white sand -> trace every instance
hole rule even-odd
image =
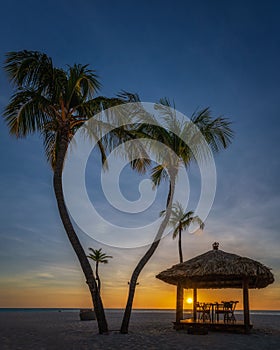
[[[49,349],[82,349],[122,349],[183,349],[194,350],[207,349],[248,350],[252,349],[269,350],[280,350],[280,316],[274,315],[252,315],[251,320],[254,326],[250,335],[241,334],[221,333],[210,332],[206,335],[190,335],[185,331],[173,331],[174,314],[169,312],[148,312],[142,313],[135,311],[132,316],[130,331],[126,336],[116,332],[120,327],[122,312],[114,311],[107,311],[107,316],[109,327],[112,331],[107,335],[98,335],[97,321],[79,321],[79,312],[0,312],[0,350],[15,349],[34,349],[38,350]]]

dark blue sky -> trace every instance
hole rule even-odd
[[[232,119],[235,136],[232,146],[226,151],[216,156],[218,183],[216,198],[207,222],[204,236],[198,239],[186,237],[186,256],[191,257],[211,248],[210,244],[215,240],[219,240],[224,250],[251,257],[272,267],[276,277],[280,278],[279,241],[279,217],[280,201],[279,178],[280,162],[278,142],[280,138],[279,103],[280,98],[280,23],[279,19],[280,5],[278,1],[141,1],[52,1],[45,2],[12,0],[1,4],[0,25],[1,38],[0,47],[0,59],[3,65],[5,52],[25,49],[44,51],[53,58],[55,64],[62,67],[75,63],[89,63],[92,68],[96,69],[103,85],[101,93],[110,97],[122,89],[140,94],[142,101],[153,102],[164,96],[174,99],[178,110],[189,116],[198,108],[209,106],[214,115],[223,115]],[[69,246],[59,220],[51,184],[52,174],[45,160],[40,138],[36,136],[23,140],[11,139],[2,120],[0,126],[1,181],[0,226],[1,247],[0,252],[0,279],[6,287],[3,298],[3,305],[15,305],[18,297],[8,298],[9,290],[16,287],[20,276],[22,286],[30,280],[23,276],[40,276],[50,274],[53,284],[60,279],[59,273],[51,272],[53,266],[59,266],[65,272],[69,265],[79,272],[74,256]],[[162,245],[162,253],[158,252],[158,263],[154,274],[177,261],[176,243],[172,244],[172,252]],[[0,74],[0,107],[2,112],[12,92],[2,68]],[[124,268],[120,253],[105,248],[106,252],[120,256],[115,265],[124,270],[123,277],[126,281],[130,275]],[[279,285],[277,281],[271,288],[270,298],[278,296],[277,306],[280,310]],[[135,265],[137,254],[132,250],[130,264]],[[170,257],[163,267],[162,257],[165,253]],[[63,273],[71,285],[72,281],[71,274]],[[86,246],[96,244],[83,237]]]

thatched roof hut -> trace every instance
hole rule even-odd
[[[248,288],[263,288],[274,282],[274,278],[269,268],[258,262],[249,258],[239,256],[235,254],[228,253],[218,249],[215,245],[213,250],[207,252],[182,263],[177,264],[166,270],[160,273],[155,277],[169,284],[177,285],[179,281],[185,289],[194,288],[202,289],[235,288],[242,288],[244,278],[248,278]]]
[[[177,295],[176,322],[179,323],[183,316],[183,290],[191,288],[194,290],[193,305],[194,303],[194,320],[196,320],[196,311],[195,307],[197,299],[197,289],[241,288],[243,289],[244,324],[246,332],[250,328],[249,305],[249,299],[248,288],[263,288],[274,282],[274,278],[269,268],[254,260],[234,254],[228,253],[218,249],[219,243],[215,242],[212,250],[182,263],[177,264],[166,270],[160,273],[155,277],[167,283],[172,284],[177,286]]]

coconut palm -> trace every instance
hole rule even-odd
[[[129,291],[125,310],[121,327],[121,333],[127,333],[128,329],[137,282],[139,275],[156,250],[162,237],[164,231],[168,225],[171,214],[176,179],[180,166],[187,167],[193,160],[202,159],[206,159],[209,155],[205,143],[215,152],[217,152],[228,147],[233,136],[229,120],[223,117],[213,118],[208,108],[202,110],[193,114],[190,121],[183,121],[176,117],[175,108],[171,108],[171,104],[167,98],[163,98],[155,105],[155,109],[158,110],[163,119],[161,124],[153,115],[146,115],[144,122],[142,121],[138,129],[138,133],[151,140],[159,141],[167,147],[164,152],[156,145],[151,147],[157,155],[159,160],[157,166],[152,169],[151,178],[155,186],[159,186],[162,181],[168,179],[169,187],[164,217],[152,244],[138,263],[133,272],[129,284]]]
[[[101,287],[101,282],[99,274],[99,264],[104,263],[102,264],[107,264],[109,258],[113,258],[112,256],[106,255],[106,254],[102,252],[102,248],[98,249],[89,248],[90,252],[91,252],[87,257],[94,261],[95,261],[95,272],[97,283],[98,289],[100,293]]]
[[[108,332],[108,328],[103,306],[94,275],[86,254],[72,225],[65,203],[62,185],[62,174],[64,161],[68,146],[76,130],[85,122],[101,110],[124,102],[124,99],[116,98],[94,97],[100,86],[96,73],[86,65],[74,64],[65,70],[54,66],[51,58],[42,52],[24,50],[17,52],[9,52],[6,57],[5,69],[16,90],[5,110],[4,117],[11,134],[19,138],[23,138],[37,132],[41,134],[44,140],[45,153],[53,169],[53,185],[60,216],[67,235],[78,258],[91,294],[100,333]],[[106,156],[104,146],[99,140],[97,144],[101,153],[103,162]]]
[[[186,230],[191,224],[198,224],[200,228],[200,229],[204,229],[204,224],[200,218],[198,217],[200,216],[194,216],[194,212],[192,211],[185,212],[183,206],[178,202],[176,202],[172,207],[170,219],[169,224],[170,225],[174,228],[173,235],[173,239],[176,239],[177,235],[178,237],[178,242],[179,260],[181,264],[183,262],[182,243],[182,231]],[[165,215],[166,210],[164,210],[160,213],[160,217],[161,216]]]

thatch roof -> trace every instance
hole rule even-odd
[[[242,288],[243,280],[248,278],[249,288],[263,288],[274,282],[274,278],[269,268],[258,262],[248,258],[228,253],[218,249],[218,245],[217,243],[213,245],[213,250],[207,252],[182,263],[177,264],[166,270],[160,273],[155,277],[167,283],[175,285],[181,282],[184,288],[200,288],[204,289],[229,288]]]

